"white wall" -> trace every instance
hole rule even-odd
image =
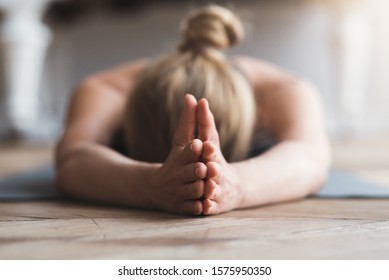
[[[389,7],[389,1],[385,0],[368,0],[368,11],[372,34],[372,57],[370,83],[369,92],[367,93],[370,97],[369,101],[369,113],[372,117],[372,122],[378,123],[382,128],[382,130],[388,130],[389,116],[389,19],[388,15]]]

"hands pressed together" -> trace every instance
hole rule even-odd
[[[226,161],[221,151],[218,132],[215,123],[213,115],[209,108],[208,100],[202,99],[197,102],[194,96],[187,94],[185,98],[185,106],[174,135],[172,149],[167,159],[151,179],[153,188],[152,201],[154,207],[171,212],[195,215],[212,215],[228,211],[239,207],[241,200],[240,181],[236,169]],[[196,127],[198,132],[198,139],[194,139]]]

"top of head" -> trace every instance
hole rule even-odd
[[[239,43],[244,38],[244,29],[240,20],[229,10],[220,6],[214,5],[210,5],[195,10],[188,15],[183,21],[181,25],[182,42],[179,49],[182,51],[193,50],[207,48],[211,47],[220,50],[224,50]]]

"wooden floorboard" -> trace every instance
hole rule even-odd
[[[98,205],[63,200],[4,202],[0,202],[0,259],[389,259],[389,200],[381,199],[328,199],[310,198],[304,200],[232,212],[212,217],[185,217],[164,213]],[[339,169],[350,170],[377,180],[389,180],[389,158],[383,141],[380,147],[377,143],[354,142],[354,143],[334,143],[334,166]],[[48,163],[52,157],[49,147],[0,146],[0,177]]]
[[[0,258],[5,259],[175,259],[337,259],[389,259],[389,204],[387,200],[366,200],[360,199],[338,200],[308,199],[300,201],[246,210],[235,211],[212,217],[184,217],[170,214],[121,208],[107,207],[65,201],[11,202],[0,204]]]

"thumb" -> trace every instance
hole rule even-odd
[[[173,138],[173,146],[178,145],[183,146],[194,139],[195,132],[197,120],[196,113],[197,115],[197,101],[194,96],[190,94],[185,94],[185,104],[183,112],[182,112],[176,129]]]

